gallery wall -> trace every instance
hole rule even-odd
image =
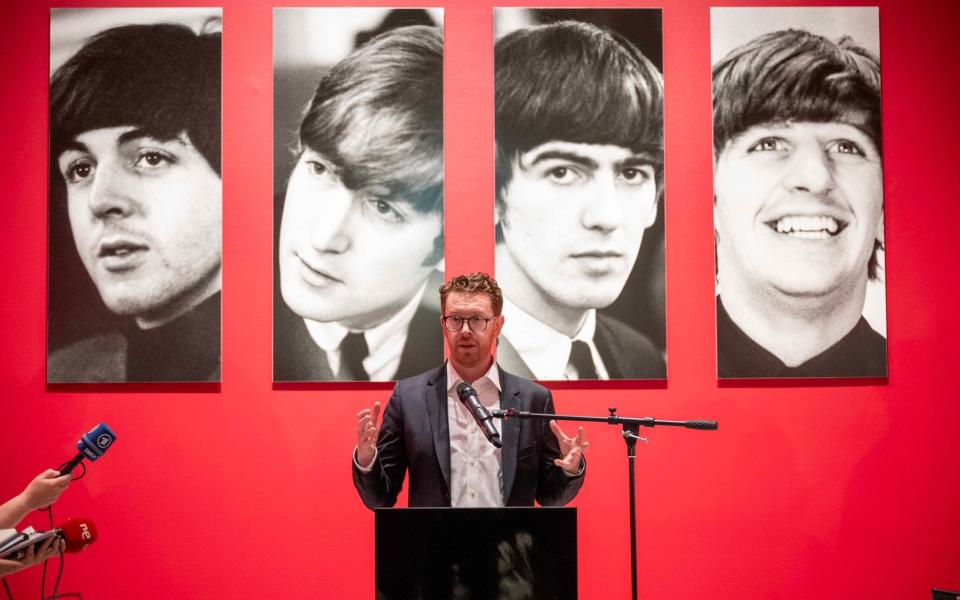
[[[667,341],[670,359],[667,383],[553,383],[559,412],[602,414],[615,405],[621,415],[718,419],[718,432],[650,429],[637,458],[640,594],[647,598],[924,598],[931,587],[960,588],[960,434],[960,397],[955,380],[960,334],[956,313],[960,251],[952,220],[960,217],[960,183],[954,167],[960,155],[955,23],[960,10],[949,0],[878,1],[881,38],[889,378],[880,380],[718,383],[715,372],[709,1],[661,1],[664,28]],[[371,598],[373,594],[373,516],[357,499],[348,471],[356,411],[388,396],[390,384],[310,384],[275,386],[271,382],[272,216],[272,3],[252,0],[224,3],[223,179],[224,223],[223,383],[219,385],[46,386],[45,377],[48,2],[6,4],[2,11],[4,75],[0,98],[7,214],[0,224],[3,247],[0,363],[0,424],[3,432],[0,501],[16,494],[38,472],[66,461],[79,435],[102,420],[118,433],[117,446],[67,491],[54,508],[55,520],[87,515],[97,523],[101,538],[82,555],[68,557],[60,592],[82,592],[87,598]],[[493,268],[493,232],[469,225],[493,210],[492,1],[444,1],[446,80],[446,273]],[[629,595],[627,468],[623,443],[616,428],[591,424],[587,483],[575,502],[579,516],[579,590],[582,598],[617,598]],[[40,571],[33,569],[8,578],[17,599],[38,593]],[[47,517],[36,513],[25,521],[40,528]],[[117,3],[72,2],[56,6],[122,5]]]

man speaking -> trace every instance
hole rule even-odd
[[[500,449],[489,441],[466,405],[460,401],[457,390],[464,382],[473,387],[486,411],[513,409],[541,413],[554,413],[552,397],[548,389],[499,369],[493,355],[494,343],[503,326],[503,295],[495,280],[482,273],[454,277],[440,288],[441,325],[449,352],[449,361],[439,367],[397,383],[378,428],[379,403],[358,413],[358,439],[353,461],[354,484],[364,504],[370,508],[394,506],[409,469],[409,507],[492,507],[544,505],[564,505],[575,497],[584,481],[585,465],[583,454],[588,445],[580,429],[575,437],[567,437],[555,422],[513,419],[495,423],[503,443]]]

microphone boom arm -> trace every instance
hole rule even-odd
[[[646,442],[646,438],[638,436],[640,427],[673,426],[702,430],[718,430],[718,422],[710,420],[691,420],[685,421],[663,420],[650,417],[638,418],[617,416],[615,407],[610,407],[608,416],[563,415],[544,413],[536,413],[512,409],[491,411],[491,417],[505,420],[511,418],[566,421],[599,422],[622,426],[622,436],[626,444],[629,469],[629,493],[631,557],[632,599],[637,600],[637,553],[635,471],[636,444],[638,440]]]
[[[512,418],[529,419],[541,419],[588,422],[602,422],[612,425],[653,427],[658,425],[663,426],[677,426],[691,429],[710,430],[718,430],[718,421],[700,420],[677,421],[657,419],[653,417],[636,418],[632,417],[622,417],[615,414],[615,409],[611,408],[608,417],[576,415],[565,415],[545,413],[535,413],[527,411],[520,411],[513,409],[491,411],[491,415],[495,418],[506,419]]]

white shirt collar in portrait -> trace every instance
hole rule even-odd
[[[388,381],[393,379],[399,366],[403,349],[409,333],[409,325],[418,309],[425,291],[426,282],[403,308],[385,322],[363,332],[370,353],[363,361],[364,370],[369,374],[371,381]],[[308,331],[312,339],[325,353],[332,372],[337,373],[340,367],[340,344],[351,330],[337,322],[325,323],[304,319]]]
[[[463,380],[448,360],[446,367],[447,371],[447,399],[451,477],[451,506],[456,507],[503,507],[502,452],[490,443],[475,422],[466,406],[459,399],[456,388]],[[477,392],[480,403],[490,411],[499,410],[501,386],[498,369],[495,360],[486,374],[471,385]],[[494,418],[494,427],[500,430],[500,423]]]
[[[599,379],[610,379],[593,339],[596,328],[596,310],[590,308],[580,329],[572,339],[539,320],[514,304],[505,296],[503,307],[505,322],[502,333],[508,340],[538,380],[555,380],[578,379],[578,374],[568,365],[573,340],[583,341],[589,347]]]

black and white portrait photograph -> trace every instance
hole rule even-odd
[[[47,379],[49,383],[154,382],[220,381],[221,334],[221,10],[212,8],[148,9],[96,9],[54,9],[50,15],[49,178],[48,348]]]
[[[274,9],[274,191],[275,273],[273,363],[274,382],[388,381],[411,376],[443,362],[443,347],[436,290],[443,281],[444,252],[443,71],[442,10],[435,9],[339,8]]]
[[[496,8],[495,13],[495,142],[496,146],[495,273],[504,293],[504,327],[497,346],[498,363],[510,373],[538,380],[665,379],[666,373],[664,275],[662,17],[660,9],[540,9]]]
[[[884,227],[878,8],[711,8],[711,17],[718,378],[850,378],[885,377],[887,372],[884,256]]]

